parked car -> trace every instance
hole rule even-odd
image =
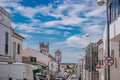
[[[37,74],[36,76],[36,80],[48,80],[47,76],[45,75],[41,75]]]
[[[54,79],[56,80],[62,80],[62,78],[61,77],[57,77],[57,78]]]
[[[77,78],[75,74],[74,74],[70,76],[69,75],[68,80],[77,80]]]

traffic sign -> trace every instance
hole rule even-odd
[[[108,66],[112,66],[114,63],[114,59],[111,57],[106,57],[105,60],[105,64]]]
[[[96,69],[97,71],[102,68],[100,64],[99,63],[96,65]]]

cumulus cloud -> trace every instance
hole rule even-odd
[[[81,48],[85,47],[88,43],[88,42],[84,36],[79,36],[73,35],[75,36],[72,36],[68,38],[67,37],[66,43],[70,46],[78,47]]]
[[[98,17],[102,16],[102,18],[105,12],[105,6],[102,7],[100,7],[96,9],[94,9],[84,15],[88,16],[86,17],[95,16],[100,16]]]
[[[33,37],[28,34],[21,33],[19,34],[25,38],[30,38]]]
[[[61,34],[59,31],[53,30],[47,30],[43,32],[46,34],[59,34],[57,35]]]
[[[83,28],[83,30],[87,33],[93,34],[97,33],[102,34],[103,32],[103,27],[100,25],[90,25],[88,26]]]
[[[33,22],[34,23],[28,26],[33,26],[37,24],[42,26],[42,28],[54,27],[58,28],[61,26],[59,25],[71,25],[69,26],[74,25],[79,26],[79,24],[83,24],[81,23],[88,20],[88,18],[82,17],[81,18],[79,13],[81,13],[88,10],[90,11],[86,13],[85,14],[86,17],[94,16],[98,16],[105,10],[103,6],[102,10],[101,8],[97,9],[96,8],[94,9],[90,9],[94,7],[95,7],[95,2],[92,0],[93,1],[89,0],[85,0],[87,1],[80,0],[79,2],[81,3],[77,4],[75,3],[78,2],[78,1],[70,0],[66,1],[66,0],[64,2],[64,4],[60,5],[55,9],[51,6],[53,5],[43,6],[37,6],[33,8],[34,7],[26,7],[18,3],[20,1],[12,2],[13,5],[11,5],[3,0],[1,1],[3,6],[7,7],[8,6],[14,8],[14,11],[10,11],[13,12],[19,12],[20,15],[21,13],[21,15],[26,17],[32,20],[33,21],[38,19],[34,19],[35,14],[39,13],[45,16],[51,16],[57,18],[62,18],[59,20],[55,20],[41,23],[40,20],[40,18],[37,23]],[[32,32],[36,29],[29,29],[28,33],[29,32]],[[93,4],[90,8],[88,4],[90,2],[91,2],[91,4]],[[66,16],[64,12],[65,11],[68,10]],[[22,27],[22,26],[18,26],[18,27]],[[21,29],[23,28],[19,28],[17,29]],[[70,2],[70,4],[67,3]],[[22,25],[25,26],[25,22],[24,25]],[[57,27],[55,26],[59,26],[59,27]],[[11,0],[6,0],[9,1]],[[10,10],[9,8],[8,10]],[[82,4],[83,3],[85,4]]]

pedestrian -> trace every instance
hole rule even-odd
[[[50,80],[54,80],[53,76],[54,75],[50,74]]]

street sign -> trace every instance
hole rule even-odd
[[[105,60],[105,64],[108,66],[112,66],[114,63],[114,59],[111,57],[106,57]]]
[[[100,64],[98,63],[96,66],[96,70],[98,70],[102,68]]]

